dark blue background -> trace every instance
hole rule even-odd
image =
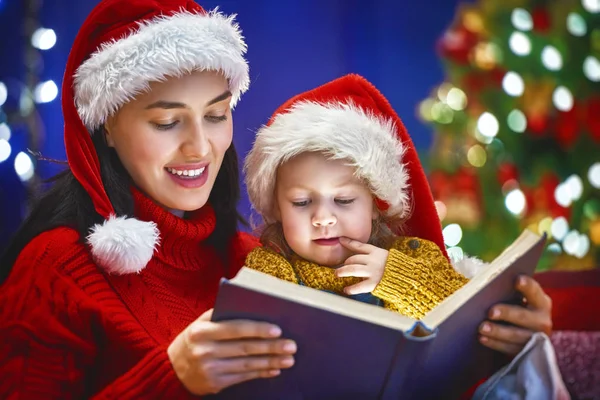
[[[236,13],[249,47],[248,55],[252,85],[235,110],[235,142],[241,157],[248,151],[254,132],[282,102],[292,96],[349,72],[359,73],[375,84],[390,101],[404,121],[419,150],[426,150],[431,140],[431,132],[416,117],[416,106],[443,77],[442,66],[434,50],[436,41],[453,19],[458,0],[437,0],[415,1],[389,0],[222,0],[199,2],[208,9],[218,6],[227,14]],[[39,80],[53,79],[59,87],[69,50],[81,23],[97,2],[92,0],[47,0],[43,3],[39,22],[41,26],[54,29],[57,35],[57,43],[52,49],[42,52],[43,66]],[[0,0],[0,80],[9,85],[9,104],[18,97],[18,80],[22,79],[24,70],[23,49],[30,39],[22,35],[25,0]],[[13,171],[14,156],[27,147],[25,133],[16,129],[10,142],[13,147],[11,158],[0,164],[0,248],[20,221],[25,210],[25,190]],[[43,156],[65,160],[60,103],[58,98],[50,103],[38,105],[39,114],[43,122]],[[43,162],[36,169],[41,176],[47,178],[58,171],[57,167]],[[240,206],[243,213],[248,215],[249,207],[245,196]]]

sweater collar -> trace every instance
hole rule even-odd
[[[214,231],[216,224],[216,217],[213,207],[208,203],[200,209],[192,212],[187,212],[184,218],[180,218],[157,204],[137,189],[133,188],[132,192],[134,200],[135,214],[139,220],[155,222],[160,232],[160,243],[155,254],[169,265],[184,269],[197,269],[196,260],[200,246]]]

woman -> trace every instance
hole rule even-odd
[[[209,322],[220,277],[233,276],[257,241],[236,231],[239,216],[235,208],[239,195],[237,157],[232,144],[231,108],[248,86],[248,70],[244,55],[246,48],[234,19],[206,12],[190,0],[105,0],[92,11],[80,30],[68,60],[62,91],[66,146],[69,170],[56,178],[54,186],[38,203],[0,262],[3,269],[0,302],[0,393],[11,398],[180,398],[211,393],[246,380],[271,377],[294,364],[295,342],[283,339],[277,326],[249,321]],[[512,315],[530,321],[535,312],[541,322],[548,314],[537,310]],[[507,339],[506,328],[493,326],[489,338]],[[531,294],[544,296],[537,286],[527,284]]]
[[[248,68],[244,57],[246,46],[234,18],[207,12],[190,0],[105,0],[94,9],[81,27],[68,60],[63,87],[65,138],[69,170],[57,177],[52,189],[41,199],[1,261],[3,269],[0,318],[0,394],[22,398],[177,398],[214,392],[247,379],[272,377],[293,364],[294,343],[280,338],[280,328],[269,324],[244,321],[210,323],[210,314],[221,277],[234,275],[256,240],[237,233],[239,188],[237,157],[232,142],[231,109],[248,86]]]

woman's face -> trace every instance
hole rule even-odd
[[[175,210],[192,211],[203,207],[208,199],[226,152],[232,141],[232,118],[230,106],[231,97],[226,79],[219,72],[207,71],[197,71],[184,76],[150,84],[150,90],[126,104],[114,115],[109,118],[105,126],[108,145],[114,148],[124,166],[139,189],[165,208]]]

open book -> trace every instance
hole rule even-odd
[[[383,308],[284,281],[244,267],[232,280],[222,280],[212,320],[250,319],[275,323],[282,328],[284,337],[295,340],[298,345],[295,366],[275,378],[250,381],[224,390],[217,397],[224,399],[343,399],[456,398],[482,379],[491,375],[499,366],[497,360],[499,354],[478,343],[478,327],[487,317],[490,307],[501,302],[520,302],[521,296],[514,288],[517,276],[523,274],[532,276],[540,257],[546,238],[525,230],[514,243],[466,284],[418,321]]]

